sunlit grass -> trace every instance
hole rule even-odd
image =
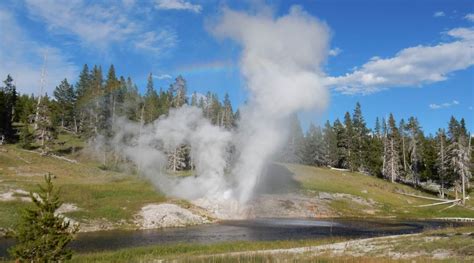
[[[449,217],[474,217],[474,212],[472,205],[472,200],[474,197],[471,192],[471,200],[468,201],[465,208],[459,206],[442,211],[447,205],[436,206],[420,208],[418,205],[434,203],[433,201],[401,195],[397,192],[413,193],[417,195],[423,195],[433,197],[437,196],[427,194],[408,186],[396,183],[391,183],[385,180],[371,176],[365,175],[360,173],[344,172],[322,168],[290,164],[285,165],[295,174],[295,178],[301,182],[303,189],[312,192],[344,193],[372,200],[378,203],[375,210],[375,214],[372,215],[365,213],[361,206],[353,202],[349,202],[345,200],[335,200],[329,203],[333,209],[345,216],[395,216],[401,218],[426,218]]]

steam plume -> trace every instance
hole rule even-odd
[[[163,191],[168,194],[193,200],[204,200],[211,205],[221,202],[244,204],[251,198],[255,185],[265,166],[287,137],[287,124],[290,116],[298,111],[325,107],[328,99],[327,91],[322,83],[323,75],[321,67],[328,53],[329,30],[325,25],[306,13],[299,7],[292,7],[287,15],[275,19],[264,15],[251,15],[226,9],[216,24],[210,28],[215,37],[232,39],[242,46],[241,71],[247,82],[247,87],[250,92],[248,102],[241,110],[241,120],[234,134],[212,125],[203,117],[200,109],[188,106],[172,110],[168,117],[159,119],[152,124],[142,127],[138,124],[131,124],[122,119],[117,122],[119,128],[114,145]],[[182,144],[191,145],[191,155],[195,161],[196,169],[196,176],[178,179],[167,176],[164,170],[167,165],[166,153]],[[235,144],[237,152],[236,162],[230,166],[226,163],[228,144]],[[230,173],[225,174],[225,167],[233,167]]]
[[[285,139],[287,131],[286,125],[290,116],[298,111],[317,107],[321,108],[325,107],[327,100],[327,92],[322,83],[323,74],[320,67],[327,55],[329,35],[327,27],[316,19],[307,14],[299,6],[293,6],[288,15],[276,19],[266,16],[252,16],[247,14],[226,9],[223,13],[222,19],[213,29],[213,33],[219,37],[227,37],[238,42],[242,47],[241,70],[247,82],[247,86],[250,92],[249,103],[241,110],[242,116],[236,138],[239,147],[240,156],[232,174],[237,180],[236,196],[241,203],[248,201],[265,164],[275,152]]]

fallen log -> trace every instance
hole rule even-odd
[[[414,207],[427,207],[440,205],[452,203],[459,202],[462,200],[460,199],[454,199],[456,200],[452,200],[441,202],[430,204],[428,204],[416,206]]]
[[[79,162],[76,160],[67,158],[63,156],[61,156],[46,152],[39,152],[35,151],[27,150],[22,149],[22,151],[38,154],[42,156],[50,156],[54,158],[58,159],[72,163],[76,164]]]
[[[17,158],[23,161],[28,164],[31,164],[31,162],[21,157],[22,156],[17,155]]]
[[[453,207],[457,205],[457,203],[453,203],[453,204],[438,211],[440,212],[444,211]]]
[[[77,160],[69,159],[63,156],[59,156],[54,154],[49,155],[53,157],[54,157],[54,158],[66,161],[72,163],[76,164],[78,163]]]
[[[349,172],[350,170],[349,169],[339,168],[331,167],[333,166],[328,166],[331,170],[342,171]]]
[[[400,194],[412,197],[424,199],[430,200],[441,201],[446,201],[446,199],[437,198],[422,196],[411,194],[406,193],[398,192]]]

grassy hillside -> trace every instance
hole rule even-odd
[[[342,193],[361,198],[361,200],[372,200],[376,203],[373,205],[368,205],[364,202],[359,202],[355,201],[350,198],[342,198],[329,201],[330,206],[342,216],[353,217],[366,216],[379,217],[416,218],[461,217],[470,217],[474,218],[474,212],[473,193],[467,202],[466,207],[461,207],[457,206],[443,211],[439,211],[450,205],[443,205],[428,207],[415,207],[421,205],[437,202],[403,195],[400,192],[408,193],[430,197],[436,197],[408,186],[396,183],[391,183],[385,180],[359,173],[345,172],[323,168],[319,168],[300,165],[289,164],[285,166],[293,173],[295,178],[304,190],[310,193],[326,192],[329,193]]]
[[[156,191],[150,183],[136,175],[116,172],[100,169],[101,164],[86,154],[79,154],[71,149],[81,149],[84,145],[79,139],[66,135],[61,135],[58,141],[64,142],[56,145],[55,152],[77,160],[79,163],[72,163],[49,156],[42,156],[37,153],[20,149],[14,145],[0,146],[0,195],[16,190],[36,191],[38,183],[42,183],[44,174],[50,172],[55,176],[54,183],[60,187],[62,200],[77,206],[79,210],[65,213],[67,216],[84,223],[91,223],[99,226],[104,229],[120,226],[127,227],[134,227],[132,223],[133,215],[137,213],[144,204],[162,202],[167,199],[164,195]],[[412,218],[455,217],[474,217],[472,196],[465,208],[457,207],[441,212],[439,211],[447,205],[423,208],[414,207],[431,201],[400,195],[400,191],[422,195],[426,194],[404,185],[390,183],[384,180],[357,173],[352,173],[298,165],[289,164],[285,167],[290,171],[296,184],[292,186],[291,191],[300,192],[310,195],[317,195],[321,193],[342,193],[344,198],[337,198],[325,201],[320,205],[329,205],[337,216],[350,217],[389,217]],[[22,207],[27,207],[30,203],[19,200],[2,201],[0,203],[0,227],[11,227],[17,220]]]
[[[66,215],[81,222],[92,222],[105,228],[110,224],[130,224],[133,216],[144,204],[164,201],[165,197],[154,189],[151,184],[135,175],[130,175],[99,169],[100,164],[73,154],[68,156],[79,159],[79,163],[72,163],[47,156],[42,156],[36,153],[24,151],[13,145],[3,146],[0,152],[0,194],[19,189],[29,191],[37,191],[37,183],[43,183],[43,175],[49,172],[54,176],[54,182],[60,189],[62,201],[74,204],[80,209],[66,214]],[[11,201],[0,201],[0,227],[8,227],[17,221],[21,208],[31,205],[27,202],[15,200]]]

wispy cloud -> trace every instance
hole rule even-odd
[[[60,1],[46,0],[26,0],[26,5],[32,17],[45,23],[51,33],[56,34],[70,35],[78,38],[81,44],[91,47],[94,49],[106,50],[110,45],[115,43],[126,44],[133,48],[137,48],[138,50],[145,49],[161,53],[166,49],[173,47],[177,41],[177,35],[171,30],[147,30],[147,27],[140,20],[133,18],[133,9],[134,1],[127,0],[114,5],[110,5],[95,2],[89,3],[83,0]]]
[[[436,104],[434,103],[429,105],[430,109],[436,110],[437,109],[447,108],[457,105],[461,104],[458,102],[460,101],[454,100],[450,102],[446,102],[441,104]]]
[[[328,54],[330,55],[328,56],[335,56],[339,55],[342,51],[343,50],[338,47],[334,47],[336,48],[331,49]]]
[[[468,20],[469,21],[474,22],[474,13],[470,13],[466,15],[465,15],[464,19]]]
[[[438,11],[434,13],[433,16],[436,17],[444,17],[445,15],[446,14],[442,11]]]
[[[152,31],[144,33],[143,35],[139,37],[140,41],[135,42],[135,47],[139,49],[149,50],[154,52],[156,54],[160,54],[164,53],[176,45],[178,41],[178,38],[175,32],[166,30],[162,30],[158,33]]]
[[[168,79],[172,79],[172,76],[168,74],[162,74],[160,75],[153,75],[153,78],[160,79],[158,80]]]
[[[196,13],[200,13],[202,10],[202,6],[197,4],[193,4],[187,1],[183,0],[156,0],[156,5],[155,5],[157,9],[170,10],[184,10],[191,11]]]
[[[342,76],[336,77],[327,77],[327,84],[335,89],[335,90],[345,94],[368,94],[394,87],[414,87],[429,83],[439,82],[447,79],[449,73],[459,70],[462,70],[474,65],[474,53],[470,51],[474,43],[474,28],[456,28],[444,33],[454,39],[453,41],[432,46],[425,46],[421,45],[413,47],[406,48],[400,51],[393,57],[384,59],[377,57],[372,58],[366,63],[352,72]]]
[[[40,91],[40,86],[41,70],[43,66],[43,58],[46,54],[46,62],[45,67],[46,71],[44,92],[52,96],[52,92],[62,79],[67,78],[71,81],[77,76],[78,69],[74,63],[72,63],[68,56],[58,49],[54,47],[37,42],[28,37],[24,31],[18,24],[17,20],[9,11],[0,9],[0,32],[2,32],[2,43],[0,46],[0,60],[3,64],[0,68],[0,77],[4,80],[9,73],[12,76],[19,92],[25,94],[29,94],[33,93],[38,95]]]

